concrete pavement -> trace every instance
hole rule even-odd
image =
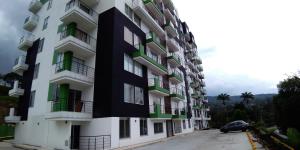
[[[5,142],[0,142],[0,150],[20,150],[22,149],[15,148],[9,143]]]
[[[221,133],[217,130],[205,130],[203,131],[197,131],[191,134],[186,135],[173,138],[173,139],[162,142],[149,145],[142,147],[137,148],[134,150],[159,150],[157,149],[166,150],[170,149],[173,150],[252,150],[252,148],[248,140],[248,138],[245,132],[241,132],[225,133],[227,134]]]

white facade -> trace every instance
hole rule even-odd
[[[177,71],[183,80],[175,79],[168,84],[170,94],[183,94],[181,98],[171,98],[171,109],[170,116],[175,115],[183,110],[185,113],[182,118],[165,118],[153,117],[147,118],[147,135],[140,136],[140,118],[130,117],[130,133],[128,138],[120,138],[120,117],[96,118],[92,118],[92,113],[87,111],[75,112],[53,112],[54,102],[48,100],[49,86],[50,83],[61,84],[68,84],[70,89],[81,90],[81,99],[86,107],[86,102],[91,103],[91,110],[94,97],[94,75],[91,76],[72,71],[65,70],[60,72],[56,71],[59,64],[53,64],[53,59],[56,51],[64,53],[66,49],[72,52],[72,56],[84,61],[84,65],[92,70],[86,74],[93,74],[93,68],[95,68],[96,56],[96,45],[98,21],[98,15],[114,7],[126,15],[125,4],[129,6],[136,14],[141,13],[142,9],[147,13],[156,14],[151,11],[151,6],[147,6],[140,0],[81,0],[95,12],[88,14],[77,6],[78,0],[74,1],[74,5],[66,11],[66,6],[69,0],[58,0],[46,1],[42,6],[38,0],[33,0],[29,8],[30,23],[26,23],[24,34],[30,34],[31,42],[40,39],[45,39],[42,51],[37,54],[36,60],[35,64],[39,64],[38,77],[32,81],[31,91],[35,91],[34,105],[28,109],[28,119],[25,121],[20,121],[16,123],[15,137],[15,144],[25,144],[37,146],[47,149],[70,149],[72,139],[71,135],[72,125],[80,125],[80,137],[89,137],[100,136],[98,140],[105,143],[105,148],[116,148],[138,144],[162,139],[168,137],[167,130],[167,121],[172,120],[173,134],[175,135],[193,132],[195,127],[195,129],[208,128],[207,107],[201,107],[197,115],[192,106],[204,106],[203,102],[205,93],[200,91],[204,86],[196,88],[189,87],[189,95],[199,92],[199,97],[194,98],[190,95],[190,105],[188,102],[188,95],[186,95],[184,75],[178,68],[170,63],[167,63],[167,76]],[[197,66],[193,63],[189,67],[186,62],[191,60],[184,54],[190,51],[184,46],[180,46],[173,38],[171,33],[166,27],[162,34],[158,26],[149,27],[158,17],[150,21],[141,18],[141,29],[146,33],[153,32],[157,34],[162,41],[168,41],[166,45],[166,54],[157,54],[158,63],[162,63],[162,57],[172,56],[171,52],[175,49],[174,53],[180,58],[182,67],[186,70],[188,82],[188,87],[193,82],[204,82],[200,79],[193,79],[189,74],[196,76],[203,71],[192,71],[192,68]],[[63,33],[58,33],[58,27],[63,23],[67,24],[71,22],[78,22],[76,28],[87,33],[91,40],[88,43],[73,37],[69,37],[61,38]],[[155,92],[149,92],[149,109],[150,113],[154,113],[156,104],[161,105],[161,112],[167,114],[167,110],[163,109],[163,106],[168,105],[163,101],[164,96]],[[164,16],[160,19],[159,24],[164,24],[169,20],[166,15],[170,18],[170,11],[167,7],[171,9],[173,4],[170,0],[156,0],[154,1],[164,3]],[[163,86],[163,75],[148,67],[147,74],[149,86],[154,83],[154,77]],[[158,122],[163,124],[163,132],[154,134],[154,123]],[[186,118],[187,107],[192,107],[192,118]],[[32,46],[32,43],[19,45],[22,50],[26,51],[27,48]],[[155,53],[154,48],[147,44],[147,51]],[[174,21],[178,16],[174,15],[171,21],[177,26],[179,25]],[[86,141],[80,141],[80,144],[86,144]],[[48,17],[47,24],[44,20]],[[148,17],[156,16],[148,14]],[[83,146],[79,149],[85,149]]]

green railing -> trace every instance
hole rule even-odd
[[[1,125],[0,126],[0,141],[2,140],[9,139],[13,138],[14,134],[14,126],[10,125],[3,124]]]

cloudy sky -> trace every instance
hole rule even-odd
[[[172,0],[178,9],[181,19],[187,22],[195,37],[199,50],[199,54],[203,60],[204,72],[206,76],[206,80],[208,95],[215,95],[224,92],[235,95],[245,91],[250,91],[254,93],[277,93],[276,84],[288,75],[298,71],[300,64],[300,12],[298,0]],[[19,38],[22,34],[22,25],[24,20],[28,13],[27,8],[29,0],[4,0],[0,6],[0,73],[10,72],[14,59],[22,53],[16,49]]]

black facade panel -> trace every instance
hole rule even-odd
[[[185,94],[187,98],[187,118],[190,119],[192,118],[192,109],[190,105],[191,104],[191,100],[189,90],[189,85],[188,83],[186,70],[185,70],[182,66],[178,68],[183,72],[184,76],[185,90],[186,93]]]
[[[36,40],[33,44],[33,46],[27,50],[27,53],[25,63],[28,64],[28,70],[23,73],[23,82],[22,86],[24,89],[24,95],[19,97],[19,99],[17,115],[20,116],[22,121],[26,121],[28,117],[28,113],[30,97],[32,84],[34,71],[35,67],[36,59],[38,51],[39,40]]]
[[[99,15],[99,22],[96,57],[95,79],[94,100],[94,118],[109,117],[149,117],[149,104],[148,93],[147,70],[145,66],[143,66],[143,78],[124,70],[124,53],[130,55],[135,50],[134,46],[129,44],[124,41],[124,26],[134,33],[139,36],[145,46],[146,36],[144,32],[116,8],[113,8]],[[124,82],[144,89],[144,105],[130,104],[124,102]]]

